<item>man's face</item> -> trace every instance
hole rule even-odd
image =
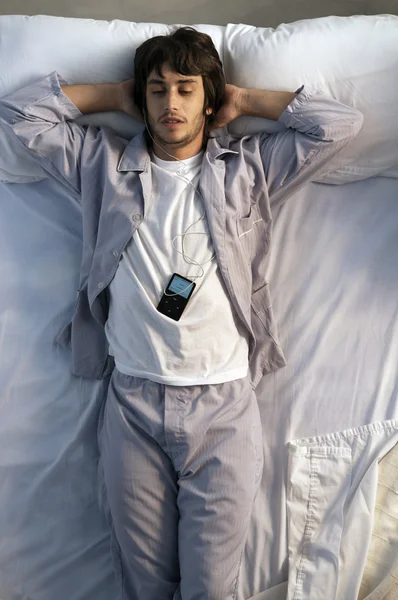
[[[155,141],[169,153],[181,160],[197,154],[202,149],[204,127],[205,123],[204,104],[205,97],[202,76],[184,76],[170,70],[169,64],[164,64],[161,70],[164,78],[159,77],[153,70],[148,77],[146,91],[147,113],[147,121],[151,134]],[[155,154],[164,160],[171,160],[173,159],[154,143],[153,148]],[[177,119],[178,123],[168,123],[167,120]]]

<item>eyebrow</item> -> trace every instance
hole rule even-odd
[[[150,84],[159,84],[163,85],[165,84],[164,80],[158,79],[151,79],[147,82],[148,86]],[[197,84],[197,81],[193,79],[180,79],[176,82],[180,84],[189,83]]]

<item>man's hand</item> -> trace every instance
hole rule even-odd
[[[293,101],[297,94],[290,92],[261,90],[254,88],[240,88],[231,84],[226,84],[222,105],[215,116],[215,120],[210,127],[210,131],[220,127],[224,127],[239,116],[243,115],[260,117],[266,119],[277,120],[288,105]]]
[[[136,106],[134,102],[134,79],[130,79],[119,83],[119,89],[120,93],[119,102],[119,110],[131,116],[136,120],[140,122],[144,122],[143,118],[140,112]]]
[[[214,120],[210,126],[209,131],[213,131],[213,130],[227,125],[242,114],[242,97],[243,89],[231,84],[226,84],[225,87],[222,105],[216,114]]]

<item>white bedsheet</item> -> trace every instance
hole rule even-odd
[[[287,367],[263,379],[259,387],[258,395],[264,430],[265,467],[263,477],[263,493],[256,503],[240,586],[242,599],[287,579],[286,495],[287,442],[395,418],[398,414],[397,385],[398,334],[397,267],[398,188],[395,179],[372,178],[365,181],[339,186],[312,184],[294,197],[280,210],[275,222],[274,253],[271,265],[270,281],[274,310],[279,322],[282,343],[287,353]]]
[[[71,377],[69,352],[53,345],[53,338],[72,313],[81,254],[81,231],[80,210],[58,185],[48,179],[30,184],[0,184],[0,273],[3,291],[0,295],[0,441],[0,600],[108,600],[116,598],[112,575],[107,526],[97,506],[96,483],[96,423],[104,393],[104,384]],[[285,489],[287,441],[336,431],[398,417],[398,180],[379,177],[339,186],[311,184],[285,204],[276,216],[270,278],[275,313],[279,321],[281,339],[289,366],[264,378],[257,389],[263,425],[265,462],[262,488],[256,502],[239,584],[239,600],[245,599],[287,579]]]

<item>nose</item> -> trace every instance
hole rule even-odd
[[[163,98],[164,100],[164,112],[173,112],[178,111],[178,95],[176,91],[170,90],[171,91],[166,91]]]

